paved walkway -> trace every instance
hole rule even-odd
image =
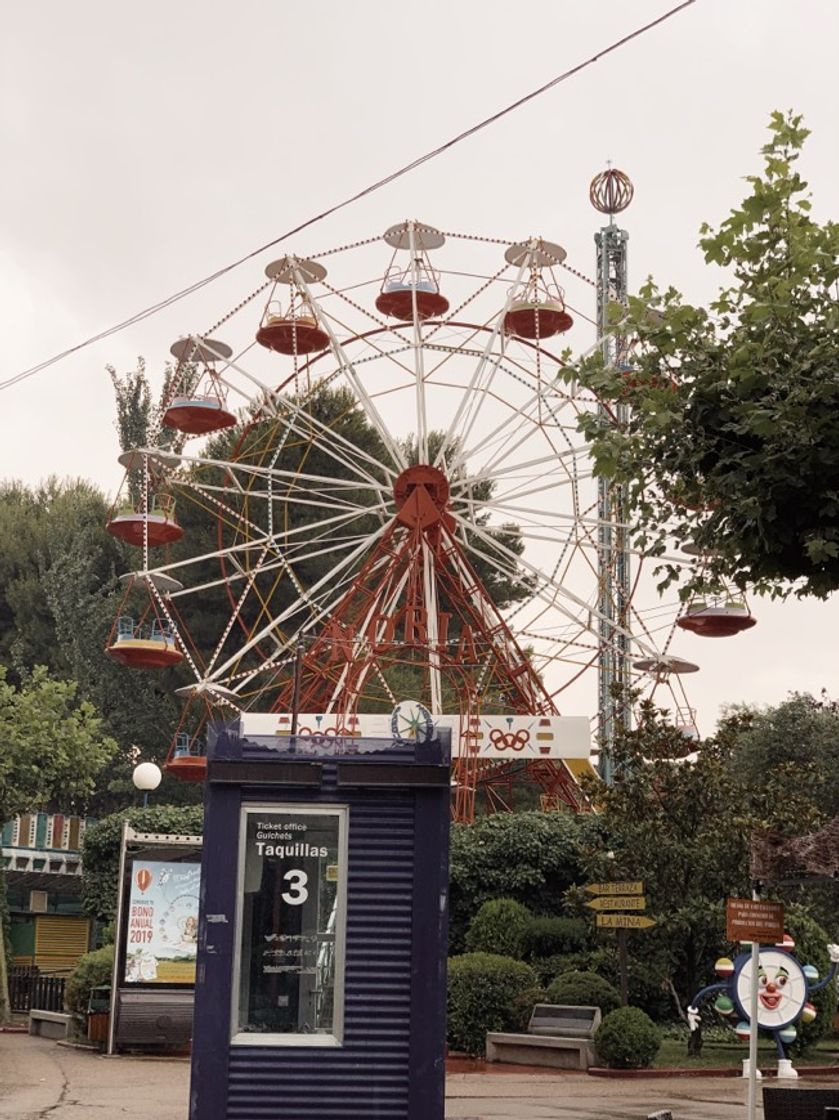
[[[106,1058],[92,1053],[59,1046],[54,1042],[18,1034],[0,1034],[0,1119],[5,1120],[186,1120],[189,1066],[184,1059]],[[633,1120],[643,1120],[654,1111],[670,1108],[676,1120],[738,1120],[745,1115],[745,1082],[736,1078],[680,1078],[620,1080],[594,1078],[578,1072],[553,1074],[507,1073],[454,1073],[447,1082],[447,1120]],[[816,1084],[830,1084],[822,1078]]]

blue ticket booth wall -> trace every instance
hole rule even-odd
[[[288,735],[243,737],[237,723],[212,728],[209,735],[189,1120],[443,1120],[446,980],[450,743],[448,731],[435,740],[410,745],[381,739],[290,739]]]

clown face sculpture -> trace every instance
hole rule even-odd
[[[811,1022],[818,1012],[809,999],[811,993],[820,990],[834,979],[839,961],[839,946],[828,945],[831,966],[827,976],[820,982],[817,968],[811,965],[801,965],[791,952],[796,945],[787,934],[781,945],[761,948],[759,952],[758,977],[758,1028],[774,1036],[779,1057],[779,1076],[796,1077],[787,1057],[786,1046],[797,1038],[797,1024]],[[740,1039],[747,1042],[750,1031],[750,1002],[752,979],[751,952],[744,952],[734,959],[720,958],[714,968],[722,982],[706,987],[696,995],[687,1014],[692,1031],[698,1028],[700,1004],[716,993],[714,1008],[722,1016],[736,1021],[735,1032]]]

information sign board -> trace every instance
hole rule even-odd
[[[784,935],[784,905],[776,902],[735,898],[728,898],[726,909],[726,935],[728,940],[739,942],[743,941],[776,944],[782,942]]]
[[[642,894],[644,890],[644,886],[643,881],[615,881],[606,883],[593,883],[585,886],[585,891],[591,894],[598,895],[623,895]]]
[[[643,929],[652,927],[656,925],[656,921],[643,915],[621,914],[596,914],[596,926],[602,928],[625,929]]]
[[[595,910],[646,910],[646,897],[642,895],[630,895],[626,896],[599,897],[587,902],[586,906]]]

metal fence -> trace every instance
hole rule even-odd
[[[12,1011],[25,1013],[33,1009],[62,1012],[64,1008],[64,994],[66,981],[64,977],[42,975],[36,966],[16,966],[11,969],[9,975],[9,992]]]

